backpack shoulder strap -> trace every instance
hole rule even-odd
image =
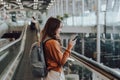
[[[46,40],[42,43],[45,44],[46,44],[47,41],[52,40],[54,39],[51,38]]]
[[[50,40],[54,40],[52,39],[48,39],[43,43],[45,43]]]

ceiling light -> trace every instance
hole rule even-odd
[[[51,0],[51,3],[55,2],[55,0]]]
[[[2,1],[1,4],[3,4],[3,5],[7,3]]]
[[[21,0],[16,0],[17,2],[21,2]]]
[[[34,2],[38,2],[38,0],[34,0]]]
[[[37,5],[35,5],[34,4],[33,9],[37,9]]]

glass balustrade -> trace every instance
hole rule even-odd
[[[2,73],[3,72],[6,70],[7,66],[11,64],[11,62],[15,59],[18,54],[20,49],[20,45],[21,41],[19,41],[17,42],[12,45],[1,51],[0,52],[0,76]],[[9,45],[8,43],[7,47]]]

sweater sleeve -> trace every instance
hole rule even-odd
[[[61,47],[58,41],[54,40],[51,40],[47,42],[46,45],[47,50],[49,53],[51,57],[59,66],[63,66],[66,62],[68,57],[69,57],[70,53],[71,52],[67,50],[66,49],[64,53],[62,52]]]

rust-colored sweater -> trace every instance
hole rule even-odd
[[[66,63],[67,59],[70,55],[70,51],[67,50],[63,53],[60,45],[58,41],[53,39],[49,40],[45,43],[44,49],[45,47],[45,54],[47,65],[47,69],[49,70],[53,70],[59,72],[63,71],[62,70],[63,65]]]

